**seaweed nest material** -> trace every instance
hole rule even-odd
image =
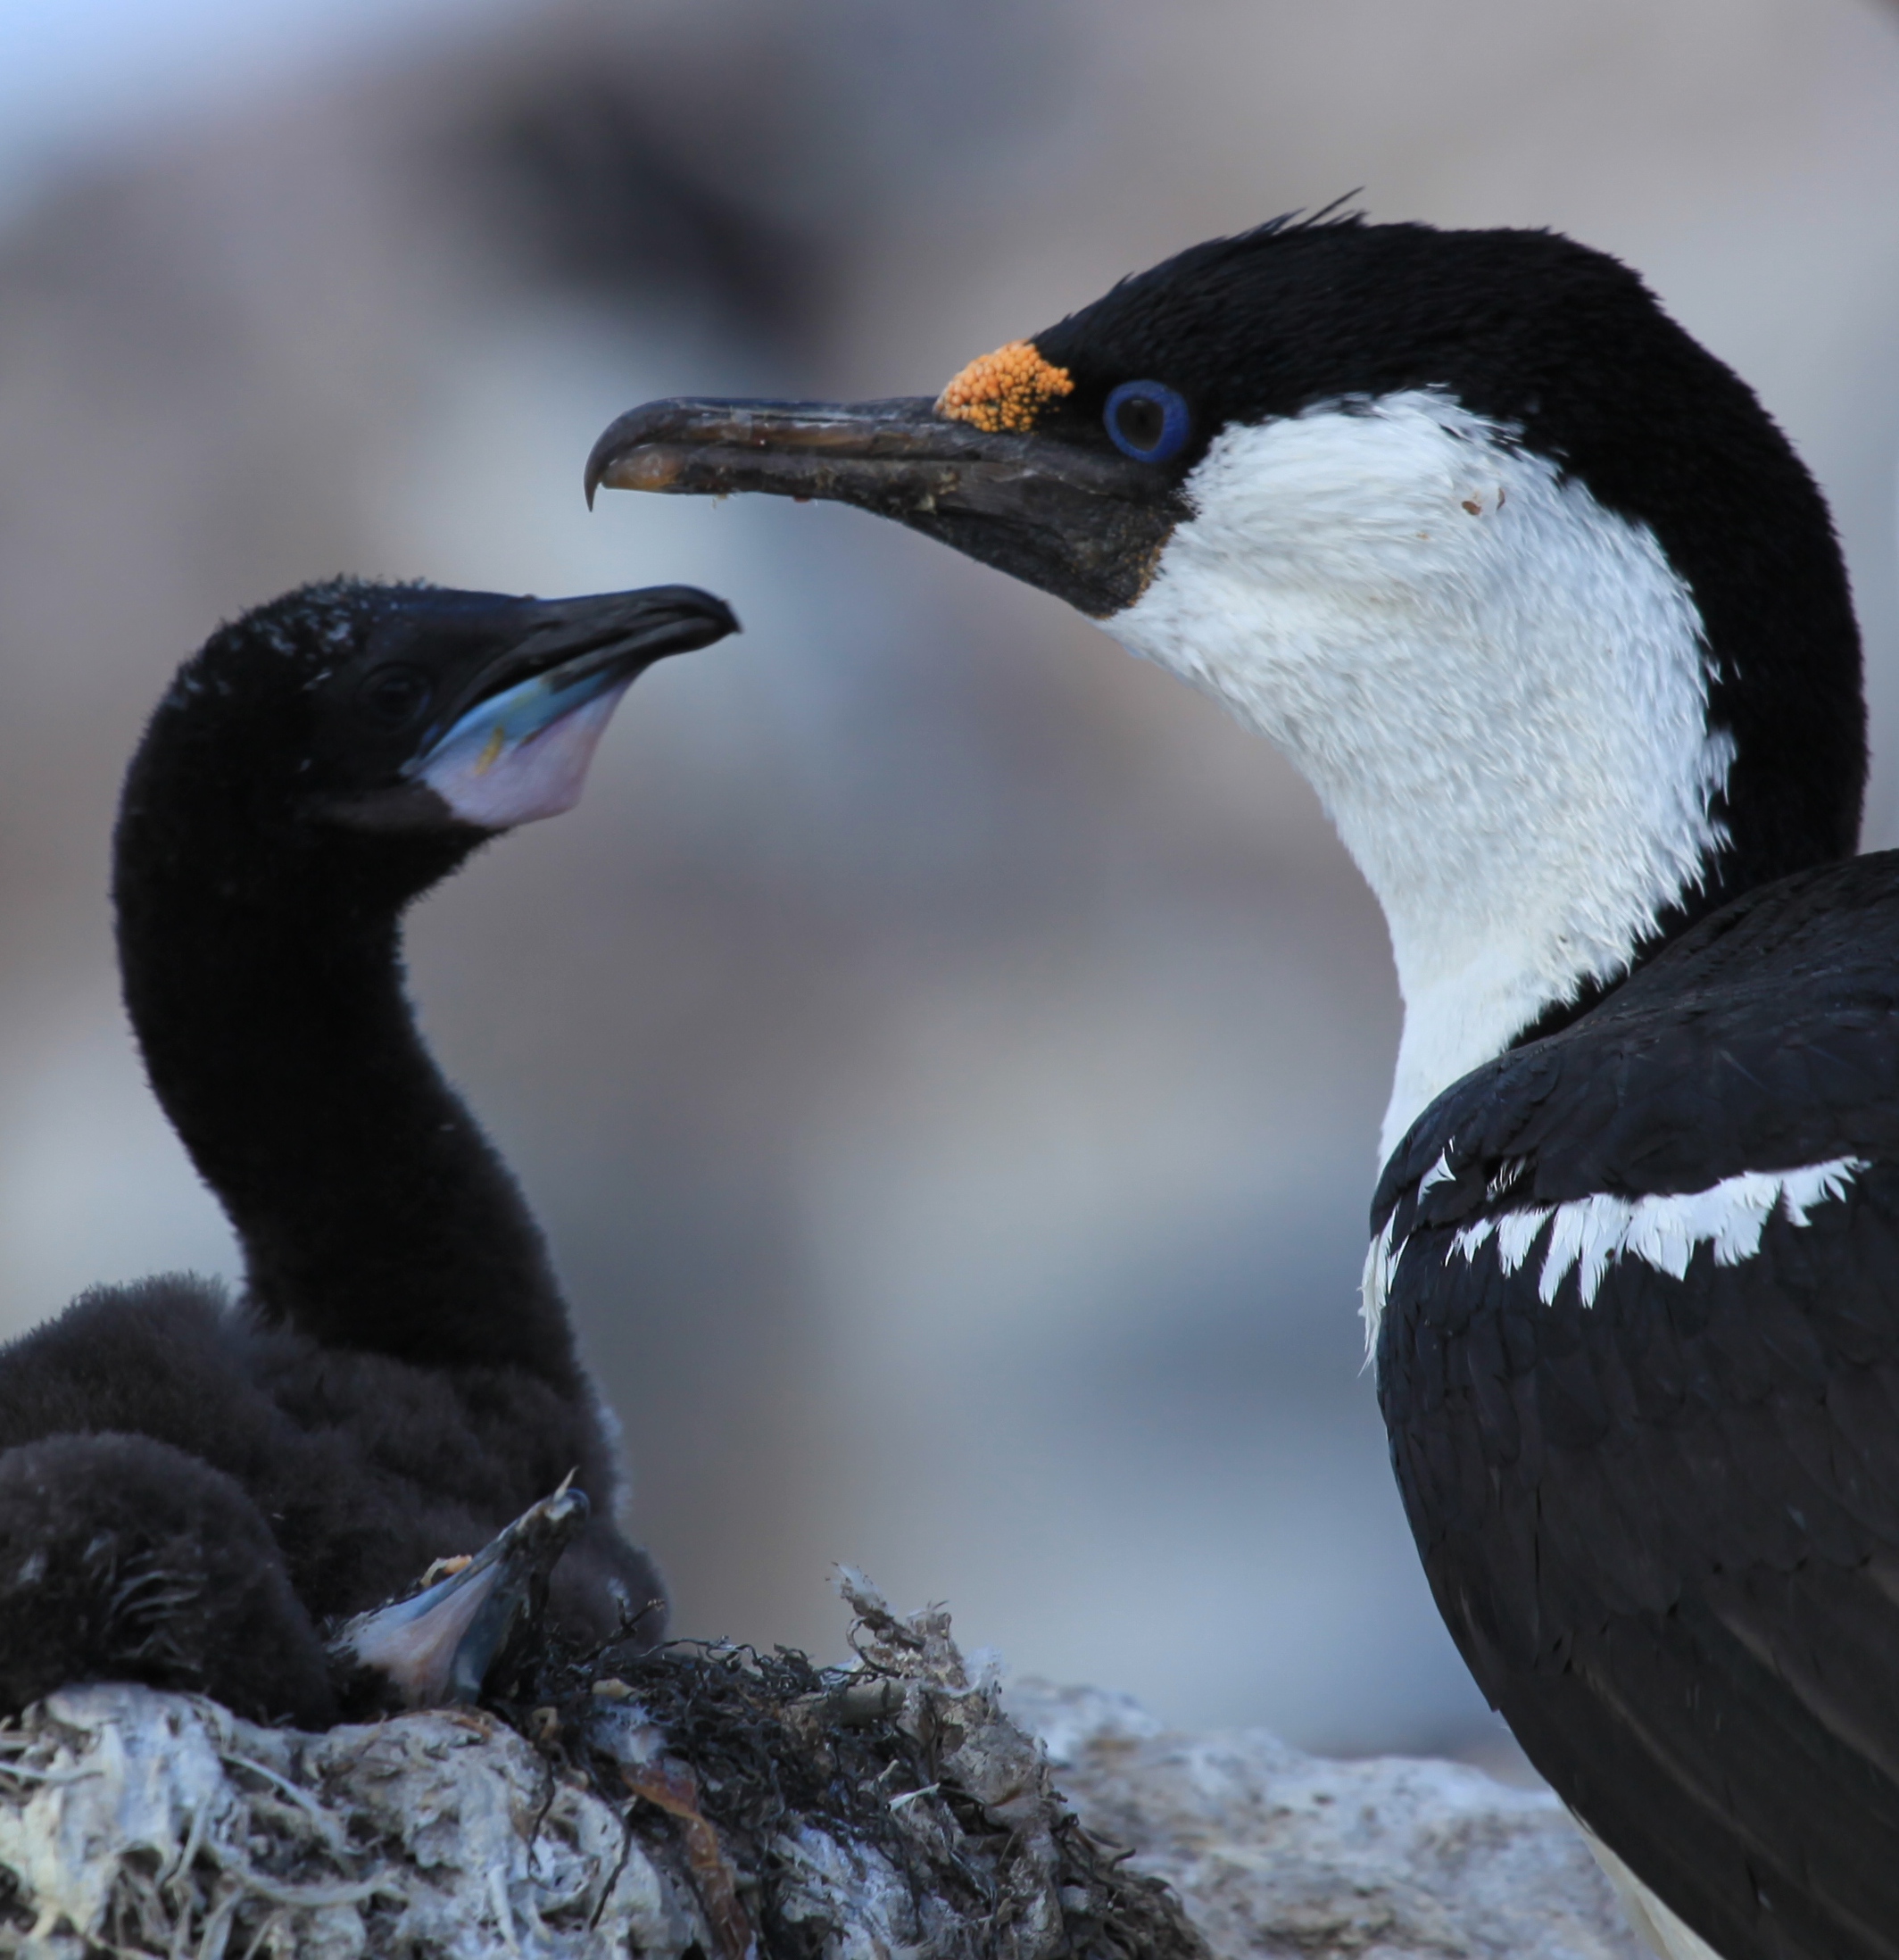
[[[798,1653],[700,1645],[544,1657],[492,1710],[436,1710],[318,1735],[256,1728],[198,1698],[112,1686],[62,1690],[0,1734],[0,1954],[334,1956],[634,1955],[673,1960],[1206,1960],[1207,1949],[1170,1891],[1084,1830],[1056,1790],[1043,1748],[1001,1712],[994,1672],[966,1665],[940,1608],[900,1618],[861,1577],[844,1574],[856,1664],[822,1669]]]

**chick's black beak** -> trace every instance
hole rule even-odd
[[[331,1662],[350,1699],[361,1698],[366,1689],[406,1707],[473,1702],[511,1651],[536,1634],[553,1565],[587,1522],[590,1503],[569,1477],[556,1491],[523,1514],[473,1557],[447,1561],[450,1573],[404,1600],[357,1615],[341,1627],[328,1642]]]
[[[616,419],[594,445],[585,476],[589,503],[598,486],[717,496],[743,490],[844,502],[898,520],[1103,619],[1125,608],[1147,587],[1165,541],[1188,508],[1171,479],[1107,448],[1047,434],[988,431],[941,414],[927,398],[901,398],[858,404],[675,400],[651,403]]]
[[[396,797],[392,813],[382,798],[364,815],[386,820],[444,809],[461,822],[492,831],[559,814],[577,801],[595,745],[624,691],[637,675],[668,655],[706,646],[737,630],[737,620],[724,602],[692,586],[668,586],[566,600],[499,599],[480,619],[480,642],[495,650],[473,664],[441,703],[419,748],[402,770],[408,785],[433,792],[433,800]]]
[[[584,682],[632,677],[667,656],[703,648],[741,629],[727,602],[695,586],[668,586],[620,593],[552,600],[524,599],[509,602],[501,651],[469,676],[449,706],[448,721],[470,705],[527,679],[541,677],[564,690]]]

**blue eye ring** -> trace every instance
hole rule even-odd
[[[1169,461],[1182,451],[1191,431],[1191,413],[1183,397],[1168,385],[1152,380],[1135,380],[1119,384],[1108,394],[1102,418],[1109,437],[1123,453],[1140,462],[1155,463]]]

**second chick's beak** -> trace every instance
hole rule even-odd
[[[1167,538],[1189,508],[1173,478],[1121,454],[1079,419],[1044,414],[1066,392],[1066,378],[1021,342],[971,365],[938,399],[902,398],[851,404],[681,399],[651,402],[620,417],[602,434],[588,461],[585,482],[590,504],[597,486],[717,496],[741,490],[842,502],[901,522],[1061,598],[1090,616],[1104,619],[1134,602],[1151,578]]]

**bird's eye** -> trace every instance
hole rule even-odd
[[[428,676],[412,665],[392,663],[377,669],[365,679],[357,699],[377,720],[391,729],[411,723],[427,708],[433,688]]]
[[[1180,394],[1165,384],[1149,379],[1120,383],[1108,395],[1104,416],[1106,428],[1115,446],[1129,457],[1146,463],[1169,461],[1183,448],[1190,431],[1191,417],[1186,403]]]

